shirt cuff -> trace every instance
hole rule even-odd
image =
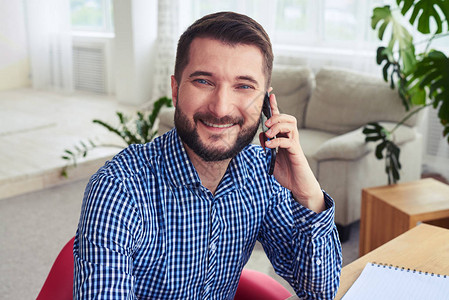
[[[292,198],[292,210],[295,223],[297,230],[302,233],[313,237],[314,238],[318,238],[323,237],[329,235],[332,231],[334,227],[334,219],[335,207],[334,200],[323,190],[324,197],[326,208],[324,212],[317,213],[303,206],[296,201]]]

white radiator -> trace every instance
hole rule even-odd
[[[444,158],[449,159],[449,145],[447,139],[442,137],[443,128],[438,117],[438,111],[434,108],[429,109],[428,122],[427,141],[427,145],[426,151],[427,155],[443,157]]]
[[[105,45],[104,43],[85,43],[81,44],[73,44],[73,69],[74,89],[79,90],[88,91],[98,93],[108,93],[107,81],[107,63]]]

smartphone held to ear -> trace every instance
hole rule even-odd
[[[269,129],[265,126],[265,122],[272,117],[272,112],[270,103],[269,98],[269,94],[270,93],[266,92],[263,103],[262,110],[262,116],[261,120],[262,124],[262,128],[264,133],[264,140],[265,142],[270,140],[266,135],[266,131]],[[265,152],[270,151],[270,159],[268,163],[267,170],[269,175],[272,175],[274,170],[276,157],[276,149],[275,149],[264,147],[265,148]]]

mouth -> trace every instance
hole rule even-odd
[[[222,129],[229,128],[235,125],[235,123],[220,124],[216,124],[208,122],[207,121],[201,120],[202,123],[209,127],[217,128]]]

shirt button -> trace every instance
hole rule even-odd
[[[300,221],[304,223],[305,221],[306,223],[306,221],[305,217],[301,217],[300,220]]]
[[[314,225],[316,228],[317,228],[321,226],[321,223],[319,222]]]
[[[216,244],[214,243],[212,243],[211,246],[210,245],[212,251],[215,251],[216,249]]]
[[[316,263],[318,266],[321,265],[322,261],[319,259],[317,259]]]

